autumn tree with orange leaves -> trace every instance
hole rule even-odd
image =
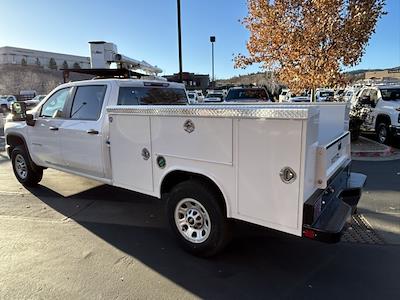
[[[277,79],[295,91],[307,89],[313,90],[319,87],[333,86],[341,82],[341,68],[353,66],[359,63],[369,39],[375,28],[378,19],[384,14],[383,9],[386,0],[248,0],[248,15],[242,22],[250,32],[250,38],[247,43],[248,55],[239,54],[235,58],[235,66],[243,68],[254,63],[261,63],[264,69],[275,71]]]

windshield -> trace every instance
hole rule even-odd
[[[266,101],[268,100],[268,96],[265,90],[263,89],[256,89],[251,88],[251,89],[230,89],[226,98],[226,101],[230,101],[245,100],[250,101],[254,100],[259,101]]]
[[[193,99],[195,98],[195,95],[191,93],[189,95],[188,93],[188,98]]]
[[[400,88],[391,88],[387,89],[380,89],[382,97],[383,100],[388,101],[396,100],[400,100]]]

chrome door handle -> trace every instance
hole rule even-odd
[[[86,131],[88,134],[99,134],[99,132],[98,131],[93,129],[90,129]]]
[[[52,127],[54,126],[50,127],[49,126],[49,130],[53,131],[57,131],[60,129],[57,127]]]

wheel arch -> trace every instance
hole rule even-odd
[[[27,145],[25,138],[23,135],[16,133],[8,133],[6,137],[6,143],[9,147],[8,146],[7,151],[10,158],[11,156],[12,151],[15,147],[19,146],[23,146],[25,149],[25,150],[29,151]]]
[[[160,181],[160,188],[159,190],[161,198],[166,194],[170,192],[173,187],[182,182],[192,179],[196,179],[201,181],[213,188],[215,192],[219,195],[220,204],[223,206],[224,212],[227,217],[230,217],[231,213],[231,208],[228,199],[227,194],[222,187],[217,181],[214,177],[208,174],[204,174],[190,170],[178,169],[173,169],[166,172]]]
[[[9,147],[7,149],[8,156],[9,156],[11,160],[11,156],[13,149],[18,146],[22,146],[27,153],[27,154],[29,158],[29,164],[30,164],[32,168],[42,168],[34,162],[31,155],[25,138],[22,134],[16,133],[8,133],[6,137],[6,143]]]

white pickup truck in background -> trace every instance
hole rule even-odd
[[[357,95],[357,96],[352,99],[351,107],[354,112],[363,108],[368,108],[369,112],[365,120],[361,126],[361,131],[375,133],[378,141],[384,144],[389,144],[393,138],[400,136],[400,85],[378,85],[374,86],[367,86],[361,89]]]
[[[348,130],[348,110],[345,103],[316,104],[204,105],[188,105],[184,85],[162,81],[102,79],[69,83],[59,86],[31,111],[26,112],[23,104],[13,104],[13,113],[5,124],[6,146],[17,179],[26,186],[36,185],[40,182],[45,168],[52,168],[94,179],[112,185],[154,196],[166,202],[168,218],[172,229],[181,245],[191,253],[202,256],[211,256],[220,251],[229,240],[231,219],[242,220],[298,236],[328,242],[338,242],[349,218],[357,206],[366,176],[350,172],[350,138]]]

